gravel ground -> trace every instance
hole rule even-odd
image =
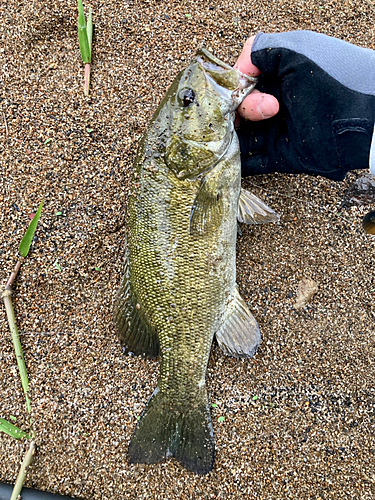
[[[90,99],[83,95],[83,71],[76,35],[76,6],[73,0],[47,2],[4,0],[0,6],[0,168],[1,238],[0,245],[0,279],[4,284],[16,260],[18,244],[41,199],[45,201],[42,219],[31,252],[18,277],[14,302],[31,382],[32,415],[39,448],[25,485],[87,499],[315,499],[370,499],[375,497],[374,378],[373,295],[374,238],[364,233],[359,222],[370,206],[339,209],[344,192],[361,173],[352,172],[342,184],[306,176],[267,175],[245,180],[244,185],[282,214],[279,224],[244,228],[238,243],[238,284],[262,328],[263,340],[256,357],[248,361],[225,358],[214,345],[207,374],[216,438],[217,459],[213,472],[203,478],[188,472],[173,460],[155,466],[127,465],[126,450],[141,411],[156,384],[159,363],[123,355],[116,339],[112,318],[113,301],[123,272],[124,221],[130,173],[137,143],[158,103],[174,77],[202,44],[233,65],[247,36],[258,31],[312,29],[375,49],[375,7],[371,0],[325,1],[192,2],[184,1],[93,1],[95,32]],[[4,309],[0,307],[0,417],[17,416],[17,424],[27,430],[27,418]],[[0,439],[0,481],[13,482],[28,445],[1,434]],[[298,284],[303,277],[314,279],[320,288],[309,304],[300,310],[293,309]]]

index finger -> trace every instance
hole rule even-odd
[[[243,73],[247,75],[256,77],[260,75],[261,71],[252,63],[251,58],[251,51],[255,36],[251,36],[251,37],[247,39],[240,55],[234,66],[236,68]]]

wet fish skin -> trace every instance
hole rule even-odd
[[[126,351],[154,357],[160,354],[160,373],[158,385],[140,419],[129,448],[129,460],[134,463],[155,463],[171,456],[176,457],[187,469],[200,474],[208,473],[212,469],[214,460],[214,437],[205,384],[205,376],[213,337],[216,333],[219,343],[228,344],[227,354],[250,356],[256,349],[260,339],[258,326],[239,295],[235,280],[235,252],[237,229],[237,209],[241,187],[239,147],[233,124],[235,108],[256,83],[203,50],[175,80],[155,113],[138,149],[128,208],[128,227],[125,276],[118,295],[115,314],[120,339]],[[238,340],[237,333],[244,338]]]

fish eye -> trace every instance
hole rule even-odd
[[[194,103],[196,96],[195,97],[195,92],[191,89],[185,89],[180,92],[179,97],[183,106],[184,107],[188,107],[192,104]]]

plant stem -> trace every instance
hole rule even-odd
[[[84,85],[84,92],[86,96],[89,96],[90,75],[90,63],[86,63],[85,66]]]
[[[3,116],[5,127],[5,142],[9,141],[8,140],[9,133],[6,117],[5,113],[3,111]]]
[[[6,285],[6,287],[11,287],[19,271],[22,262],[23,261],[19,260],[16,265],[10,276]]]
[[[6,310],[13,343],[16,355],[17,362],[21,379],[22,387],[25,395],[27,410],[29,414],[31,411],[30,400],[28,394],[28,386],[29,382],[22,347],[19,339],[19,335],[14,312],[11,296],[12,293],[11,286],[7,284],[2,294],[2,296]],[[13,282],[19,268],[19,262],[9,278],[8,282]],[[13,280],[11,279],[14,274]]]
[[[10,500],[17,500],[21,492],[25,478],[26,472],[27,472],[27,468],[30,464],[32,459],[35,452],[35,442],[31,441],[29,449],[21,465],[21,467],[15,484],[13,490]]]

